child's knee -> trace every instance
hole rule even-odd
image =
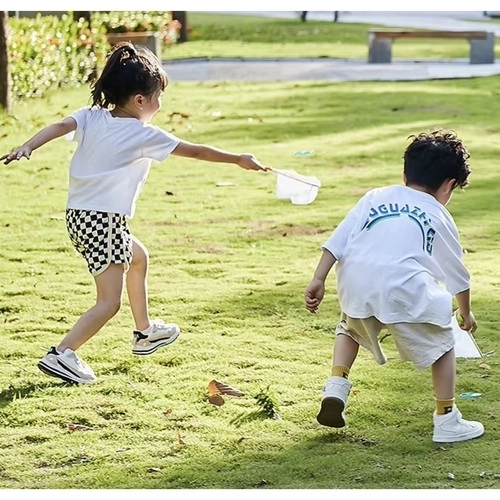
[[[109,319],[116,315],[119,311],[121,307],[122,303],[121,298],[112,299],[106,298],[108,299],[104,299],[98,300],[97,305]]]

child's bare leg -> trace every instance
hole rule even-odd
[[[132,313],[137,330],[144,331],[150,326],[148,304],[148,294],[147,281],[149,261],[149,256],[146,248],[138,239],[132,236],[133,242],[133,258],[129,269],[126,275],[126,287]]]
[[[436,400],[450,400],[454,399],[455,389],[456,362],[454,349],[451,349],[435,362],[432,366],[432,379]]]
[[[160,319],[150,321],[148,306],[148,293],[147,282],[149,258],[147,250],[137,238],[133,237],[133,258],[129,269],[126,276],[126,284],[129,301],[136,328],[133,333],[133,338],[132,353],[136,355],[149,355],[155,352],[156,350],[173,342],[178,338],[180,331],[178,325],[171,323],[166,324]]]
[[[333,352],[333,366],[344,366],[350,369],[356,358],[358,354],[359,348],[359,344],[355,341],[348,335],[341,334],[336,336]]]
[[[345,423],[344,411],[346,406],[349,393],[352,385],[348,378],[350,369],[357,356],[359,348],[359,344],[352,339],[349,335],[340,334],[336,336],[333,352],[333,364],[331,374],[323,389],[323,398],[320,410],[316,418],[321,425],[338,428],[344,427]]]
[[[101,329],[120,309],[123,286],[123,278],[124,270],[122,264],[111,264],[104,272],[99,275],[94,277],[96,286],[97,296],[95,305],[85,313],[78,320],[61,342],[57,348],[58,352],[63,352],[68,348],[74,351],[87,341]]]

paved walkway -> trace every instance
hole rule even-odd
[[[216,59],[196,59],[172,61],[164,64],[171,81],[222,81],[226,80],[259,81],[325,80],[334,81],[402,81],[480,77],[500,74],[500,61],[493,64],[471,65],[467,60],[423,61],[397,60],[389,64],[368,64],[366,60],[340,59]],[[487,22],[482,12],[340,12],[339,22],[418,28],[456,30],[484,30],[493,31],[500,38],[500,23]],[[296,12],[247,12],[237,12],[241,14],[288,18],[298,17]],[[331,21],[333,16],[331,12],[309,12],[308,19]]]
[[[400,61],[389,64],[367,64],[366,60],[322,59],[298,59],[292,60],[274,59],[256,60],[230,59],[192,60],[169,62],[164,65],[171,81],[283,81],[306,80],[355,81],[404,81],[438,79],[448,79],[490,76],[500,74],[500,63],[472,65],[466,60],[426,62]]]

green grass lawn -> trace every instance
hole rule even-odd
[[[497,488],[493,474],[500,471],[497,447],[500,386],[496,376],[499,365],[496,349],[497,293],[500,282],[497,260],[499,177],[496,161],[500,148],[494,137],[499,132],[498,78],[408,83],[358,83],[298,82],[261,84],[217,83],[178,84],[167,90],[164,107],[154,122],[186,139],[211,143],[237,151],[251,151],[268,164],[320,177],[323,186],[314,204],[299,207],[274,197],[274,175],[245,172],[233,166],[205,164],[173,157],[153,168],[130,226],[151,250],[150,290],[152,314],[179,322],[184,333],[178,342],[143,360],[130,355],[131,315],[126,307],[79,352],[95,369],[100,381],[92,386],[72,387],[39,373],[35,365],[47,347],[56,343],[83,311],[92,305],[95,291],[82,259],[72,251],[63,223],[68,162],[75,145],[61,139],[34,153],[32,159],[2,168],[2,195],[0,201],[0,307],[2,330],[0,389],[0,487],[14,488]],[[323,381],[329,375],[333,328],[339,315],[333,277],[320,313],[313,317],[304,309],[302,295],[317,262],[321,243],[363,192],[378,185],[401,182],[401,157],[409,134],[442,126],[455,128],[472,151],[471,187],[455,195],[449,207],[460,228],[473,283],[473,305],[480,325],[476,339],[487,356],[484,360],[459,360],[457,393],[472,391],[484,393],[480,400],[457,400],[464,415],[484,421],[487,434],[477,441],[449,446],[434,446],[431,442],[433,402],[429,372],[419,372],[398,360],[390,339],[385,342],[390,363],[380,368],[363,352],[351,373],[355,389],[350,401],[347,428],[339,431],[322,428],[315,422]],[[87,91],[81,88],[16,106],[13,118],[2,118],[2,150],[9,150],[41,126],[87,102]],[[214,378],[246,393],[217,407],[206,401],[205,390]],[[254,397],[261,389],[274,396],[282,421],[255,415],[259,408]],[[91,431],[68,431],[69,424],[87,425]],[[183,121],[170,116],[174,111],[190,116]],[[312,156],[296,157],[295,151],[312,150]],[[235,186],[218,187],[221,181]]]
[[[35,366],[47,347],[57,344],[81,313],[94,303],[94,285],[83,260],[73,251],[63,224],[69,161],[76,145],[62,138],[37,151],[30,160],[0,167],[0,332],[2,337],[0,383],[0,488],[167,489],[497,489],[500,475],[499,439],[500,388],[497,331],[500,272],[498,265],[500,175],[497,163],[500,151],[499,77],[450,81],[402,82],[175,83],[165,92],[163,108],[153,122],[185,139],[254,154],[265,164],[317,176],[323,184],[313,205],[299,206],[275,198],[275,174],[249,172],[230,166],[172,157],[153,167],[129,226],[150,250],[150,301],[152,315],[180,324],[182,331],[179,341],[145,358],[131,356],[132,319],[125,296],[121,312],[78,352],[95,370],[99,382],[88,386],[72,386],[43,375]],[[472,301],[479,326],[476,337],[485,359],[458,360],[457,403],[466,418],[482,420],[487,432],[478,440],[440,447],[431,443],[433,402],[429,369],[421,372],[399,361],[390,337],[383,342],[389,364],[379,367],[362,351],[350,375],[353,383],[345,430],[325,429],[315,422],[324,382],[330,372],[333,331],[339,314],[333,274],[328,283],[327,295],[317,316],[306,312],[302,296],[320,255],[320,246],[361,195],[373,187],[401,182],[402,156],[410,135],[440,127],[455,129],[471,152],[471,185],[463,192],[457,192],[448,206],[458,225],[472,278]],[[80,87],[15,105],[13,117],[0,116],[0,148],[5,153],[45,125],[88,103],[88,89]],[[208,403],[205,390],[213,378],[246,393],[243,397],[226,397],[222,407]],[[270,419],[257,402],[258,393],[266,394],[282,419]],[[471,391],[483,394],[476,400],[460,399],[458,394]],[[298,151],[313,151],[309,156],[295,156]]]
[[[309,20],[303,24],[299,19],[281,19],[208,13],[188,12],[189,39],[186,43],[165,47],[163,54],[165,59],[174,59],[204,57],[285,58],[313,58],[368,59],[368,31],[373,28],[398,29],[366,24],[351,24]],[[453,40],[431,39],[426,40],[410,39],[404,39],[393,42],[393,59],[451,59],[456,58],[469,59],[469,41],[459,39]],[[497,43],[496,54],[500,57],[500,48]]]

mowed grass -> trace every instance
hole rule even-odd
[[[231,58],[313,58],[368,59],[368,33],[370,29],[397,30],[397,27],[393,28],[367,24],[357,24],[308,20],[304,23],[297,19],[281,19],[244,15],[235,15],[195,12],[188,12],[189,41],[185,43],[165,47],[163,53],[164,59],[233,57]],[[393,42],[392,49],[393,60],[469,59],[470,44],[467,40],[456,39],[452,40],[434,39],[421,40],[417,39],[401,39]],[[498,43],[495,49],[497,57],[500,57],[500,47]],[[477,30],[482,29],[479,22]]]
[[[0,352],[0,488],[275,489],[497,488],[500,396],[497,323],[500,276],[498,265],[500,174],[498,169],[500,120],[498,77],[465,80],[393,83],[290,82],[286,83],[176,83],[166,90],[163,108],[153,122],[185,139],[253,153],[266,164],[317,176],[323,183],[315,203],[302,207],[275,198],[275,174],[247,172],[230,165],[219,165],[172,157],[154,166],[129,226],[149,249],[151,314],[181,325],[182,335],[176,343],[142,359],[131,355],[132,319],[126,298],[119,314],[79,351],[100,378],[93,386],[72,386],[43,375],[35,366],[47,347],[57,344],[81,313],[94,304],[94,287],[83,260],[74,252],[65,231],[64,218],[69,160],[76,146],[62,138],[35,152],[30,160],[3,166],[0,202],[0,318],[2,345]],[[390,362],[380,368],[362,351],[352,371],[353,388],[345,430],[326,429],[315,422],[324,381],[329,376],[334,329],[339,314],[333,274],[328,282],[327,295],[317,316],[306,312],[302,296],[320,255],[320,246],[358,198],[372,187],[401,182],[402,156],[409,135],[440,127],[454,128],[469,147],[473,172],[469,189],[456,193],[449,207],[458,224],[472,278],[473,308],[480,324],[476,337],[485,359],[458,360],[457,402],[465,417],[483,421],[487,432],[480,440],[438,447],[431,442],[434,404],[429,369],[421,372],[399,361],[390,337],[383,343]],[[80,88],[15,106],[13,117],[1,117],[1,151],[7,152],[43,126],[88,103],[88,89]],[[211,405],[206,398],[207,385],[213,378],[246,393],[242,398],[226,396],[224,406]],[[255,397],[260,390],[274,397],[280,421],[261,414]],[[483,394],[476,400],[459,399],[458,394],[471,391]],[[299,151],[311,151],[310,156],[294,156]],[[86,426],[87,430],[70,430],[72,425]]]

